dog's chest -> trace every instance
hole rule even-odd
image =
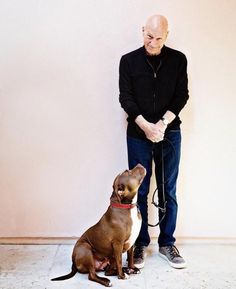
[[[127,250],[133,245],[137,238],[139,234],[141,227],[141,220],[140,213],[138,213],[138,211],[137,207],[135,207],[130,210],[131,226],[130,234],[129,238],[125,243],[126,250]]]

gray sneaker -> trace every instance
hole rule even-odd
[[[172,246],[168,246],[160,247],[159,250],[159,254],[163,259],[167,260],[167,261],[170,265],[171,266],[175,268],[180,269],[185,268],[187,265],[183,257],[181,257],[177,248],[173,245]]]
[[[134,251],[134,266],[139,269],[143,268],[145,263],[146,251],[145,253],[146,246],[135,246]]]

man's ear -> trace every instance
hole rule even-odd
[[[165,42],[169,34],[169,30],[168,32],[167,30],[166,35]]]

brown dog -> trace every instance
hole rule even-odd
[[[146,172],[145,167],[138,165],[131,170],[126,170],[115,178],[113,185],[113,192],[110,199],[111,203],[108,209],[99,222],[87,230],[76,243],[72,255],[72,271],[67,275],[52,279],[52,281],[69,279],[74,276],[77,272],[84,273],[88,273],[88,279],[109,287],[111,283],[109,279],[97,275],[96,271],[105,270],[105,276],[118,275],[118,279],[125,279],[129,276],[125,273],[139,273],[138,269],[134,267],[133,260],[133,245],[139,233],[141,226],[141,216],[136,206],[138,189],[144,179]],[[128,268],[122,268],[122,253],[127,252],[128,260]]]

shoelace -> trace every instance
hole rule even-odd
[[[177,248],[173,245],[169,247],[167,247],[167,250],[171,257],[171,259],[174,259],[176,257],[181,257]]]

